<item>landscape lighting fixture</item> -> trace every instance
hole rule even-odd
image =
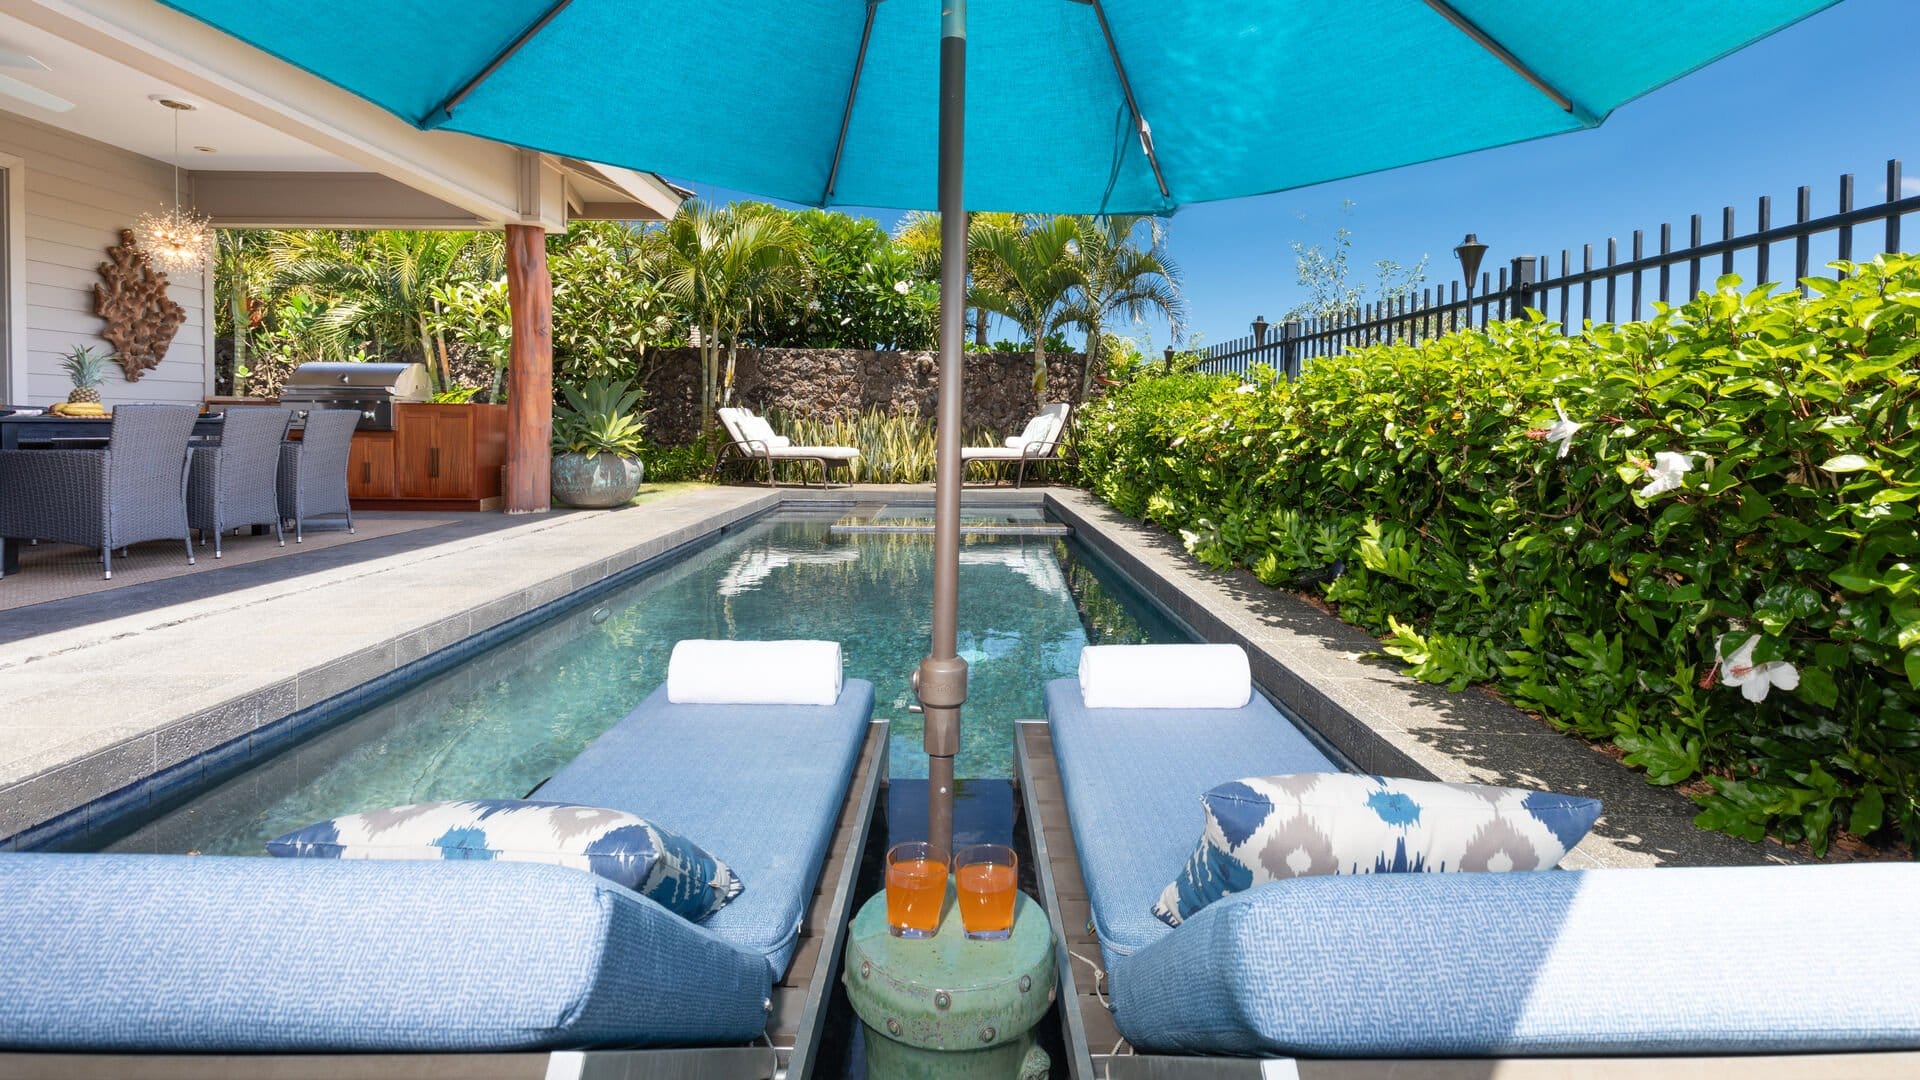
[[[1468,233],[1460,244],[1454,248],[1454,252],[1461,266],[1466,289],[1466,306],[1467,326],[1472,327],[1472,303],[1474,282],[1488,246],[1477,240],[1476,234]]]

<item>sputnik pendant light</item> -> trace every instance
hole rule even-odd
[[[179,192],[179,118],[181,112],[194,110],[194,105],[169,98],[159,97],[154,100],[174,113],[174,151],[173,156],[174,196],[171,208],[163,213],[142,215],[136,225],[139,245],[156,268],[171,275],[192,275],[201,273],[206,267],[213,245],[212,223],[208,216],[181,206]]]

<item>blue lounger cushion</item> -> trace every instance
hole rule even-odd
[[[1340,770],[1260,694],[1237,709],[1153,709],[1086,708],[1076,679],[1059,679],[1046,685],[1047,713],[1070,820],[1098,936],[1111,969],[1116,959],[1175,932],[1151,913],[1168,882],[1186,865],[1205,820],[1198,796],[1219,784],[1246,776]],[[751,895],[755,878],[742,868]]]
[[[694,839],[733,869],[746,886],[739,897],[700,924],[727,941],[764,957],[774,978],[785,974],[871,720],[873,684],[849,678],[832,706],[675,704],[662,686],[537,791],[536,798],[620,809]]]
[[[1326,876],[1275,883],[1213,904],[1108,972],[1117,1027],[1137,1049],[1148,1052],[1325,1056],[1439,1056],[1832,1052],[1920,1048],[1920,864],[1880,863],[1807,867],[1665,868],[1501,874]]]
[[[368,862],[206,857],[11,853],[0,855],[0,893],[8,913],[0,923],[0,1046],[7,1049],[160,1052],[486,1051],[746,1043],[763,1031],[770,978],[764,959],[609,881],[574,869],[546,865],[463,862]]]

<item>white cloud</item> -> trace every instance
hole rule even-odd
[[[1903,177],[1901,189],[1903,196],[1909,196],[1920,195],[1920,177],[1911,176]]]

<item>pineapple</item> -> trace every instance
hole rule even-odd
[[[76,404],[83,403],[99,404],[102,400],[99,388],[109,356],[82,345],[73,349],[63,360],[61,366],[73,383],[74,389],[68,394],[67,402]]]

